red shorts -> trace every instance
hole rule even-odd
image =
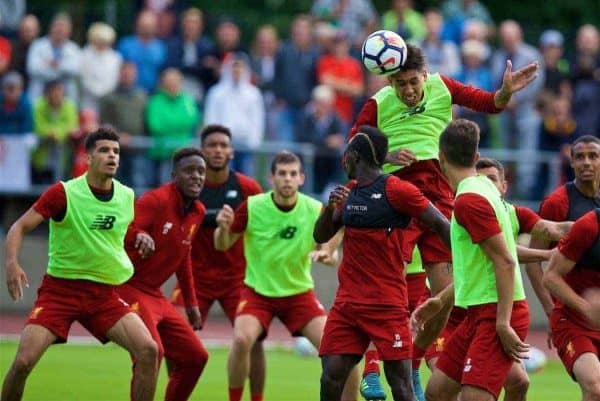
[[[243,278],[231,281],[226,280],[227,285],[222,285],[222,283],[210,282],[195,282],[197,302],[202,316],[202,324],[204,325],[208,316],[209,310],[215,301],[219,303],[230,322],[233,324],[236,314],[237,307],[239,303],[241,293],[243,286]],[[172,291],[171,300],[174,305],[184,307],[184,302],[178,283]]]
[[[365,305],[342,302],[335,302],[327,319],[319,352],[319,356],[348,354],[363,355],[371,341],[377,349],[380,359],[386,361],[410,359],[412,354],[412,340],[409,325],[409,316],[406,309],[387,305]]]
[[[573,322],[569,318],[563,311],[554,309],[550,318],[550,325],[552,332],[552,341],[557,350],[558,354],[571,377],[575,380],[573,373],[573,366],[575,362],[582,354],[590,352],[600,357],[600,331],[591,330]]]
[[[129,305],[117,294],[115,286],[84,280],[56,278],[46,274],[38,290],[38,296],[26,324],[34,324],[42,326],[49,330],[58,337],[57,342],[66,342],[71,324],[76,320],[102,343],[107,343],[106,332],[111,328],[125,315],[131,312]]]
[[[147,294],[128,284],[124,284],[118,288],[119,294],[131,305],[131,309],[141,317],[159,348],[159,358],[165,357],[170,360],[182,365],[195,364],[208,359],[208,354],[189,323],[175,308],[166,297]]]
[[[454,193],[448,181],[441,171],[438,160],[427,160],[416,163],[393,173],[398,177],[411,183],[421,190],[437,209],[450,220],[454,202]],[[404,233],[404,260],[411,261],[414,246],[418,245],[424,263],[451,262],[451,253],[438,235],[428,227],[413,219]]]
[[[504,351],[496,331],[496,317],[497,303],[469,307],[466,318],[457,328],[446,345],[435,366],[458,383],[484,389],[497,398],[512,365],[513,361]],[[514,303],[510,322],[511,326],[523,341],[527,334],[529,323],[529,309],[526,301],[519,301]]]
[[[235,317],[243,315],[251,315],[258,319],[262,326],[264,331],[259,340],[265,339],[268,334],[268,330],[273,317],[278,317],[288,330],[294,336],[301,336],[300,331],[314,318],[327,315],[326,310],[317,298],[313,290],[308,291],[300,294],[284,297],[267,297],[259,294],[249,287],[244,285],[240,298]]]
[[[465,318],[467,313],[467,309],[456,307],[454,307],[444,328],[440,333],[435,341],[427,350],[424,356],[425,360],[428,362],[432,359],[439,358],[445,347],[455,331]]]
[[[406,274],[406,282],[408,294],[408,303],[409,313],[411,313],[421,304],[428,298],[430,294],[426,284],[427,273],[423,272],[423,273]]]

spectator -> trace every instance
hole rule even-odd
[[[77,80],[80,76],[81,60],[81,51],[78,45],[69,39],[71,35],[72,25],[70,16],[66,14],[57,14],[53,19],[50,26],[48,35],[35,40],[30,46],[27,57],[27,71],[30,79],[29,84],[29,97],[34,102],[43,94],[45,85],[49,82],[59,79],[63,82],[66,95],[73,103],[79,101],[77,85]]]
[[[574,117],[577,122],[579,129],[581,135],[599,135],[600,131],[600,98],[600,37],[597,28],[590,23],[579,28],[576,39],[576,53],[571,68],[571,79],[573,90],[573,103]]]
[[[274,89],[275,81],[275,62],[276,56],[279,46],[279,40],[277,32],[273,26],[269,25],[264,25],[258,28],[252,51],[251,62],[253,73],[253,80],[261,91],[264,101],[266,118],[265,133],[266,138],[271,139],[276,139],[276,121],[277,115]]]
[[[155,185],[161,184],[169,180],[171,171],[170,157],[177,148],[189,146],[193,140],[195,131],[199,121],[199,111],[193,98],[181,91],[182,75],[177,69],[168,68],[161,74],[160,89],[149,99],[145,113],[147,126],[154,142],[149,154],[156,164],[157,177],[155,177]],[[238,104],[237,99],[234,103],[230,97],[229,102],[233,104]]]
[[[311,14],[315,17],[329,21],[348,35],[353,46],[357,48],[361,48],[364,38],[376,29],[377,25],[377,14],[370,0],[316,0],[311,9]],[[310,94],[311,87],[309,90],[309,98]]]
[[[0,134],[27,134],[33,132],[33,124],[32,107],[30,102],[23,90],[24,89],[22,76],[17,72],[13,71],[6,74],[2,80],[2,92],[0,95]]]
[[[79,115],[79,129],[71,132],[69,136],[72,159],[70,165],[70,177],[73,178],[77,177],[83,174],[87,171],[87,163],[88,155],[85,146],[85,142],[87,135],[97,130],[99,126],[98,114],[93,109],[83,109]]]
[[[491,70],[483,64],[485,59],[486,49],[484,44],[475,40],[468,40],[462,43],[461,49],[464,62],[462,70],[456,75],[456,79],[462,83],[480,88],[487,91],[494,91],[494,86],[492,80]],[[475,122],[479,125],[480,131],[480,147],[490,147],[492,143],[490,135],[490,126],[487,114],[476,112],[464,107],[460,107],[457,115],[461,118],[465,118]]]
[[[484,23],[476,19],[470,19],[465,22],[462,35],[462,41],[471,40],[477,40],[485,46],[485,52],[484,63],[488,65],[490,57],[492,53],[491,47],[489,43],[489,33],[488,29]]]
[[[338,116],[334,107],[335,92],[327,85],[319,85],[312,90],[312,101],[305,107],[300,123],[297,128],[297,137],[300,142],[313,143],[316,147],[314,171],[319,173],[314,175],[314,192],[319,193],[324,192],[328,184],[344,180],[344,174],[340,160],[345,139],[345,134],[347,127]]]
[[[422,14],[414,10],[412,0],[391,0],[391,9],[383,14],[381,24],[384,29],[396,32],[408,42],[413,43],[418,43],[425,39],[426,34],[425,25],[425,21]]]
[[[350,42],[345,33],[340,30],[336,36],[329,53],[322,56],[319,60],[317,66],[317,77],[320,84],[330,86],[335,92],[335,108],[339,116],[348,126],[352,121],[354,117],[354,101],[364,93],[364,80],[362,68],[360,62],[350,56]]]
[[[545,30],[540,37],[540,48],[544,62],[545,70],[545,76],[544,89],[555,95],[561,95],[566,96],[570,94],[570,87],[568,77],[569,66],[566,60],[562,58],[563,52],[563,35],[559,32],[555,30]]]
[[[539,149],[543,151],[552,152],[556,154],[556,158],[559,158],[561,154],[568,153],[564,151],[577,136],[577,125],[571,114],[571,106],[568,98],[559,96],[555,96],[550,102],[544,113],[544,117],[540,127],[540,142]],[[539,172],[534,197],[536,199],[542,199],[551,188],[548,187],[550,183],[549,178],[550,169],[548,164],[542,164],[541,171]]]
[[[26,0],[11,0],[7,1],[0,1],[0,34],[5,35],[12,38],[16,32],[20,21],[25,13],[26,7]]]
[[[29,48],[32,43],[39,35],[40,28],[38,18],[32,14],[29,14],[24,16],[19,25],[18,37],[12,42],[12,53],[10,69],[20,73],[24,80],[24,88],[27,88],[29,80],[26,63]]]
[[[0,78],[7,72],[10,65],[11,59],[11,45],[10,41],[6,38],[0,35]]]
[[[300,118],[303,108],[310,100],[312,88],[316,85],[316,65],[319,54],[317,48],[313,45],[311,35],[311,18],[306,15],[297,15],[294,20],[291,29],[291,40],[284,42],[276,57],[274,90],[277,99],[279,116],[278,121],[277,140],[288,141],[295,141],[294,129]]]
[[[244,50],[240,43],[241,37],[241,31],[239,25],[230,17],[223,17],[216,28],[215,36],[218,58],[222,63],[230,54],[237,52],[243,52]]]
[[[118,83],[120,66],[122,62],[122,56],[111,47],[115,40],[115,32],[113,28],[106,24],[102,23],[93,23],[88,30],[88,45],[82,50],[82,77],[81,82],[83,90],[82,97],[82,107],[90,109],[97,113],[99,107],[98,102],[100,98],[106,95],[114,90]]]
[[[146,187],[149,183],[146,172],[151,168],[148,164],[146,155],[134,150],[130,146],[133,137],[145,136],[144,127],[144,113],[146,106],[147,98],[144,90],[136,85],[137,77],[137,67],[132,62],[124,62],[120,68],[118,87],[111,93],[100,99],[100,121],[111,125],[119,132],[122,156],[120,161],[119,176],[124,182],[139,188]]]
[[[155,37],[156,27],[157,22],[155,14],[150,11],[141,11],[137,18],[136,25],[136,35],[128,36],[120,40],[117,47],[124,60],[133,62],[136,65],[138,73],[138,85],[149,93],[153,91],[157,83],[160,72],[166,60],[166,48],[162,41]]]
[[[439,73],[448,76],[455,76],[460,70],[461,66],[459,52],[457,46],[451,41],[442,40],[440,35],[443,23],[443,18],[440,12],[435,9],[429,9],[425,14],[425,19],[426,37],[419,46],[422,48],[426,58],[427,68],[430,73]]]
[[[252,171],[251,158],[248,150],[256,149],[262,141],[264,134],[265,113],[263,99],[259,89],[250,82],[251,73],[248,58],[244,53],[236,53],[224,62],[219,83],[210,89],[205,102],[205,124],[216,124],[223,125],[231,129],[233,145],[236,150],[236,156],[233,161],[235,169],[249,175]]]
[[[538,147],[540,118],[536,110],[536,100],[545,80],[543,65],[538,70],[538,77],[529,85],[522,90],[514,94],[504,111],[499,115],[500,125],[500,139],[504,148],[518,149],[522,151],[522,161],[517,166],[517,193],[524,195],[531,191],[534,181],[537,166],[534,157],[535,151]],[[492,77],[496,83],[502,82],[508,59],[512,61],[513,72],[533,62],[542,63],[541,55],[535,48],[523,42],[523,35],[520,25],[513,20],[507,20],[500,25],[500,36],[502,48],[496,51],[492,59]]]
[[[39,98],[34,104],[33,120],[34,124],[34,130],[39,139],[38,147],[34,151],[32,155],[32,181],[37,184],[48,184],[55,180],[65,178],[64,173],[68,157],[65,146],[69,133],[77,129],[77,113],[75,103],[69,99],[65,97],[65,87],[60,80],[48,81],[44,88],[44,96]]]
[[[460,44],[463,31],[465,27],[465,23],[470,19],[474,19],[482,22],[490,31],[493,26],[493,21],[487,8],[479,0],[446,0],[442,6],[442,12],[446,22],[444,27],[443,38],[452,41],[456,44]]]
[[[204,23],[202,11],[196,8],[190,8],[183,13],[181,24],[181,34],[169,40],[168,49],[167,66],[179,69],[183,75],[183,79],[182,88],[184,92],[192,96],[199,103],[203,100],[206,89],[206,76],[208,75],[212,81],[213,71],[212,65],[217,63],[215,56],[215,44],[203,34]]]
[[[329,22],[325,21],[316,21],[313,27],[313,39],[314,43],[320,52],[324,52],[332,46],[336,36],[338,29]]]

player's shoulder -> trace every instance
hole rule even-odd
[[[239,172],[235,172],[235,177],[237,180],[239,185],[243,192],[244,196],[248,196],[258,194],[263,192],[261,187],[257,180],[251,177],[246,175]]]
[[[560,220],[564,220],[568,211],[569,200],[568,191],[566,185],[561,185],[541,201],[539,211],[540,216],[554,220],[559,218],[558,214],[565,214]]]

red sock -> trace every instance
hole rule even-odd
[[[418,370],[421,364],[421,361],[424,356],[426,352],[426,350],[424,350],[417,346],[413,344],[413,349],[412,366],[413,370]]]
[[[379,358],[377,350],[370,350],[365,353],[365,362],[363,374],[363,377],[370,373],[374,373],[378,374],[380,373],[379,364]]]
[[[251,397],[251,401],[263,401],[263,394],[252,394]]]
[[[243,387],[239,388],[229,388],[229,401],[241,401],[243,392]]]

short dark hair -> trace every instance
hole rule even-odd
[[[600,139],[595,136],[591,135],[583,135],[575,140],[572,144],[571,147],[571,157],[575,156],[574,155],[574,148],[577,144],[582,143],[586,144],[590,143],[594,143],[598,145],[600,145]]]
[[[231,140],[232,138],[231,131],[229,128],[222,125],[216,124],[210,124],[205,126],[202,130],[200,134],[201,142],[203,144],[206,138],[212,134],[216,133],[220,133],[224,134]]]
[[[59,86],[64,87],[64,83],[62,79],[53,79],[49,81],[48,81],[44,84],[43,91],[43,93],[47,95],[52,89]]]
[[[455,166],[462,167],[473,167],[478,150],[479,141],[480,137],[478,124],[465,119],[452,120],[444,130],[441,135],[439,141],[439,146],[449,163]]]
[[[358,129],[357,133],[352,138],[348,146],[347,150],[351,150],[356,151],[365,162],[370,166],[378,168],[382,166],[388,151],[388,139],[383,132],[375,127],[367,125],[361,125]]]
[[[425,56],[422,50],[418,47],[414,45],[410,44],[406,44],[407,52],[406,59],[403,65],[400,67],[399,71],[403,71],[401,72],[412,70],[422,71],[425,67]]]
[[[119,142],[120,139],[114,128],[109,125],[102,125],[95,131],[91,133],[86,137],[85,144],[85,148],[87,153],[92,152],[95,148],[97,141],[102,140],[107,140]]]
[[[275,175],[277,164],[286,164],[299,163],[300,167],[300,171],[303,172],[303,168],[302,163],[299,157],[295,154],[289,151],[285,150],[276,154],[271,164],[271,173]]]
[[[496,168],[498,171],[501,179],[504,180],[505,174],[505,170],[503,165],[498,160],[490,158],[480,158],[477,162],[475,166],[477,170],[481,169],[490,168]]]
[[[196,147],[183,147],[185,148],[180,148],[176,150],[173,154],[172,159],[172,168],[175,169],[179,161],[184,158],[191,156],[198,156],[202,158],[204,160],[200,149]]]

